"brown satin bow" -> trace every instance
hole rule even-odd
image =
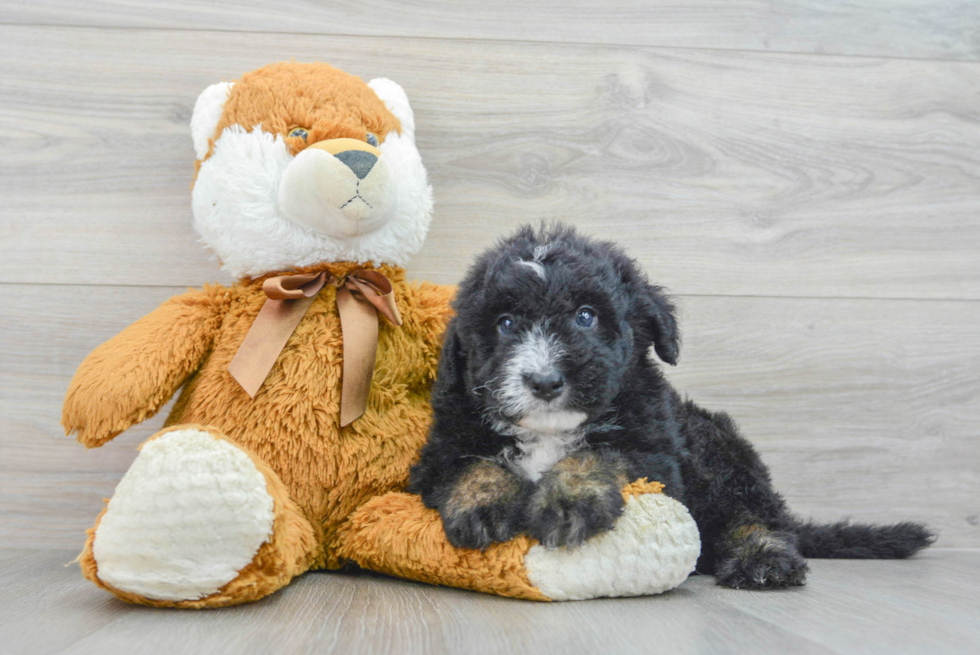
[[[357,270],[340,279],[325,272],[279,276],[265,280],[263,287],[267,299],[229,366],[228,370],[250,396],[255,396],[289,338],[321,289],[328,283],[337,287],[337,305],[343,337],[343,374],[341,396],[340,425],[345,427],[364,413],[374,367],[378,340],[378,313],[384,315],[392,324],[400,326],[402,322],[394,297],[391,283],[381,272],[374,270]]]

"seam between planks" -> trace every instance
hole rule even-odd
[[[669,287],[664,287],[672,298],[739,298],[762,299],[813,300],[871,301],[893,302],[898,301],[980,303],[980,298],[933,297],[882,296],[799,295],[702,293],[670,292]],[[78,287],[101,288],[197,288],[201,285],[217,283],[228,284],[214,280],[203,280],[197,284],[139,284],[59,282],[22,282],[0,281],[0,287],[34,286],[39,287]],[[425,278],[407,277],[409,281],[416,280],[424,282]]]
[[[386,34],[367,34],[340,32],[273,31],[213,28],[204,29],[176,27],[112,26],[45,23],[21,23],[0,21],[0,28],[11,27],[22,27],[38,29],[60,29],[167,32],[246,34],[342,37],[361,39],[398,39],[424,41],[519,44],[563,46],[600,47],[619,49],[630,49],[724,53],[741,53],[776,56],[810,57],[850,59],[890,60],[947,63],[966,65],[980,65],[980,58],[968,59],[959,59],[944,57],[913,57],[893,55],[878,55],[835,53],[822,53],[786,50],[768,50],[732,48],[715,48],[700,46],[654,45],[649,44],[519,39],[417,36]]]

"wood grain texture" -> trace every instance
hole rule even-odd
[[[382,0],[318,2],[306,0],[155,0],[149,1],[7,0],[0,8],[0,23],[226,30],[341,35],[397,36],[617,44],[745,50],[976,60],[980,57],[980,6],[968,0],[937,2],[930,0],[785,0],[775,3],[758,0],[606,0],[600,3],[589,0],[519,0],[432,2]]]
[[[437,214],[429,241],[411,265],[413,274],[440,282],[455,281],[475,254],[522,221],[559,218],[625,243],[656,278],[681,294],[980,299],[980,103],[980,64],[576,45],[232,33],[0,26],[0,60],[13,63],[0,70],[0,282],[178,285],[223,278],[190,229],[189,189],[193,156],[187,125],[195,96],[208,84],[279,58],[324,59],[366,78],[387,75],[405,85],[416,107],[420,146],[436,190]]]
[[[114,653],[288,653],[297,655],[359,652],[426,653],[502,653],[571,654],[604,652],[627,653],[789,653],[973,653],[980,636],[980,602],[975,591],[980,579],[980,551],[932,550],[911,561],[812,561],[808,586],[781,592],[736,591],[715,587],[711,578],[695,576],[673,591],[657,597],[544,604],[500,598],[369,575],[307,574],[275,595],[248,606],[197,612],[152,609],[124,604],[82,579],[76,566],[63,566],[74,556],[69,551],[7,551],[0,554],[0,641],[2,652],[35,655]]]
[[[679,366],[668,373],[677,388],[708,408],[731,412],[771,466],[776,484],[799,514],[832,521],[845,516],[870,521],[922,520],[940,530],[940,547],[980,547],[976,488],[980,488],[980,380],[975,373],[980,367],[980,302],[860,300],[681,296],[681,324],[686,338]],[[136,455],[135,447],[160,426],[161,416],[123,435],[105,447],[88,451],[64,436],[59,424],[61,402],[72,373],[89,351],[182,288],[4,285],[6,311],[0,319],[0,526],[0,546],[80,547],[84,533]]]

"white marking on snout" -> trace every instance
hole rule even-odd
[[[556,338],[546,333],[540,325],[535,325],[531,330],[525,333],[519,344],[515,346],[504,368],[501,384],[495,392],[504,414],[508,416],[523,417],[535,410],[553,410],[559,408],[565,394],[549,402],[536,398],[523,380],[525,375],[536,374],[546,375],[555,370],[564,352]]]
[[[533,481],[537,480],[561,459],[579,448],[584,438],[583,433],[578,429],[588,416],[581,411],[564,409],[563,405],[567,400],[567,390],[550,402],[536,398],[525,383],[524,376],[531,374],[547,374],[553,372],[564,355],[560,342],[554,335],[549,335],[539,323],[523,335],[519,344],[514,348],[506,365],[500,386],[494,393],[504,416],[517,417],[514,421],[502,419],[493,422],[498,433],[516,437],[516,448],[509,448],[499,454],[499,460],[516,473]]]

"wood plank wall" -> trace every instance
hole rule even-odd
[[[0,547],[75,547],[160,417],[91,452],[62,436],[59,405],[74,369],[90,350],[185,286],[227,280],[190,228],[189,188],[194,159],[187,126],[195,97],[205,86],[277,59],[324,60],[366,78],[388,76],[404,85],[416,109],[419,144],[436,192],[437,214],[428,242],[411,267],[413,276],[456,282],[474,255],[521,222],[558,218],[624,244],[679,300],[685,339],[680,365],[669,373],[678,387],[712,408],[729,410],[771,464],[775,481],[800,513],[824,519],[926,520],[941,531],[939,547],[980,547],[980,179],[980,3],[932,2],[699,0],[687,3],[658,0],[421,3],[415,2],[126,1],[8,0],[0,6],[0,445]]]

